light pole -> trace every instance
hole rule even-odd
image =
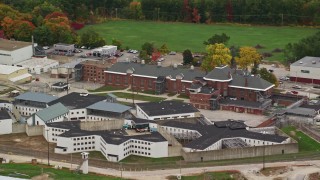
[[[67,93],[68,95],[69,87],[69,75],[70,77],[69,72],[69,66],[67,66]]]
[[[48,150],[47,154],[48,160],[48,166],[50,166],[49,159],[49,138],[48,133],[49,135],[48,131],[49,133],[49,129],[46,129],[47,135],[47,139],[48,147],[47,152]]]
[[[133,107],[134,105],[134,95],[133,82],[133,72],[131,75],[131,87],[132,93]]]
[[[264,171],[265,167],[265,141],[263,141],[263,168],[262,168]]]

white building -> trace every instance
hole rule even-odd
[[[104,56],[111,56],[115,55],[117,50],[117,46],[108,45],[98,48],[92,50],[93,57],[94,56],[99,56],[97,57]]]
[[[0,110],[0,135],[5,134],[11,134],[12,132],[12,123],[13,123],[12,119],[6,110]]]
[[[6,109],[10,111],[12,111],[12,103],[8,101],[2,100],[0,100],[0,109]]]
[[[218,150],[228,148],[236,148],[269,145],[284,144],[291,143],[291,138],[277,135],[273,132],[272,134],[265,133],[255,132],[247,127],[243,122],[237,121],[224,121],[216,122],[211,125],[205,125],[195,124],[183,122],[174,121],[170,121],[162,124],[161,128],[176,138],[182,140],[186,140],[190,143],[185,144],[183,148],[184,152],[190,152],[205,151]],[[269,133],[271,131],[268,129]]]
[[[187,118],[200,117],[200,112],[191,104],[186,103],[177,101],[163,101],[159,102],[138,103],[136,103],[137,118],[138,117],[139,118],[151,120],[157,120],[176,119]]]
[[[131,136],[126,134],[125,130],[101,131],[85,131],[80,129],[79,122],[70,121],[68,122],[50,123],[46,124],[44,133],[44,137],[51,142],[57,143],[55,150],[56,153],[66,154],[67,153],[75,153],[87,151],[100,151],[106,158],[109,161],[117,162],[131,155],[135,155],[147,157],[157,158],[164,157],[168,157],[168,141],[157,132],[149,133],[145,133]]]
[[[63,105],[60,103],[56,103],[58,104],[55,104],[42,110],[38,111],[27,119],[27,124],[31,126],[36,125],[45,125],[46,123],[59,122],[66,121],[67,119],[69,110]]]
[[[316,84],[320,85],[320,57],[311,57],[307,56],[295,62],[290,65],[290,80],[296,82],[309,83]]]
[[[0,81],[4,81],[16,83],[22,83],[31,81],[32,77],[32,75],[28,73],[28,71],[26,68],[13,66],[5,65],[1,65],[0,63]],[[1,62],[1,58],[0,60]]]
[[[45,56],[46,57],[34,57],[28,60],[23,61],[15,64],[17,66],[21,67],[28,68],[28,72],[34,74],[38,74],[50,72],[52,68],[55,68],[59,66],[59,62],[55,60],[49,59]]]
[[[8,65],[12,65],[25,60],[30,59],[33,55],[33,49],[32,44],[31,42],[13,41],[4,39],[0,39],[0,64]]]
[[[89,121],[98,121],[109,120],[115,118],[120,118],[131,117],[131,114],[129,110],[131,109],[131,107],[116,103],[113,103],[104,101],[100,101],[91,105],[86,108],[87,112],[87,116],[86,120]]]
[[[48,107],[48,103],[56,99],[57,99],[57,97],[50,95],[42,93],[31,92],[27,92],[15,97],[13,104],[13,108],[15,108],[22,116],[26,117],[30,116],[38,111],[39,111],[47,107]]]

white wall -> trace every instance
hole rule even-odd
[[[83,108],[84,109],[75,109],[69,110],[69,118],[67,119],[72,120],[85,120],[87,116],[87,109]],[[78,119],[81,118],[83,119]]]
[[[31,116],[27,119],[27,123],[29,126],[38,125],[45,125],[45,123],[39,116],[35,114],[35,121],[33,125],[33,117]],[[52,119],[47,121],[46,123],[61,122],[66,118],[67,118],[68,114],[67,112],[66,114],[60,115]]]
[[[0,63],[3,64],[12,65],[19,62],[26,60],[31,58],[33,54],[32,45],[30,45],[19,49],[13,50],[15,51],[10,51],[0,50],[0,57],[1,61]],[[7,54],[5,55],[1,55],[2,54]],[[8,55],[10,56],[7,56]]]
[[[295,66],[291,65],[290,68],[290,76],[293,77],[297,77],[313,79],[320,79],[320,68],[309,67],[299,66]],[[307,70],[311,73],[302,73],[301,70]],[[318,61],[317,63],[319,63]]]
[[[10,111],[12,111],[12,106],[14,106],[10,103],[0,103],[0,109],[3,108],[5,108],[9,110]]]
[[[42,110],[44,108],[39,108],[27,106],[21,105],[15,105],[15,107],[22,116],[30,116],[38,111]]]
[[[12,119],[2,119],[4,120],[0,120],[0,134],[11,134],[12,132]]]
[[[172,119],[189,118],[195,117],[195,113],[190,113],[174,114],[165,115],[155,116],[150,116],[146,114],[148,113],[146,113],[137,105],[136,104],[137,117],[139,118],[151,120],[161,120]]]

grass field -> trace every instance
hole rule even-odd
[[[180,156],[174,157],[158,158],[151,158],[139,156],[131,155],[126,158],[122,160],[121,161],[121,162],[128,163],[158,163],[167,162],[165,163],[171,162],[176,163],[174,162],[184,159]]]
[[[108,44],[114,38],[123,42],[123,47],[129,46],[132,49],[141,49],[141,45],[146,42],[154,42],[157,47],[160,47],[162,44],[167,43],[169,50],[181,52],[188,48],[193,52],[205,52],[205,47],[202,43],[215,34],[226,33],[230,38],[228,45],[245,46],[255,46],[258,44],[265,47],[264,49],[260,49],[261,52],[271,52],[276,48],[283,49],[286,44],[296,42],[302,38],[314,34],[318,30],[314,28],[298,27],[285,27],[263,26],[237,25],[227,24],[207,25],[203,24],[156,22],[149,21],[147,22],[122,20],[124,21],[111,21],[100,24],[86,26],[84,29],[80,30],[80,33],[86,29],[91,28],[101,34],[106,39]],[[273,56],[267,59],[273,60],[284,61],[283,53],[274,53]]]
[[[298,142],[299,150],[299,152],[310,151],[319,152],[320,150],[320,143],[319,143],[302,132],[297,130],[296,128],[292,126],[287,126],[289,127],[282,128],[282,131],[289,135],[293,138]],[[292,130],[295,134],[295,136],[294,137],[291,133]]]
[[[181,179],[184,180],[201,180],[205,179],[224,180],[242,179],[244,179],[240,172],[206,172],[205,173],[197,174],[186,176],[182,176]],[[168,177],[169,180],[173,180],[178,179],[174,176],[172,176]]]
[[[87,91],[92,92],[100,92],[109,91],[122,90],[126,88],[122,88],[118,87],[120,88],[109,86],[103,86],[96,89],[90,90]]]
[[[43,171],[43,173],[48,174],[50,178],[57,180],[74,179],[82,180],[86,179],[95,180],[115,180],[120,179],[122,178],[110,177],[91,173],[87,174],[87,175],[74,173],[69,170],[65,169],[58,170],[48,166],[44,165],[21,164],[16,164],[10,163],[12,164],[0,164],[0,175],[13,177],[30,179],[30,178],[41,175]],[[43,177],[41,178],[37,178],[40,179],[48,179]]]

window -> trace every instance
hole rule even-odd
[[[301,73],[310,73],[310,71],[308,70],[301,70]]]

